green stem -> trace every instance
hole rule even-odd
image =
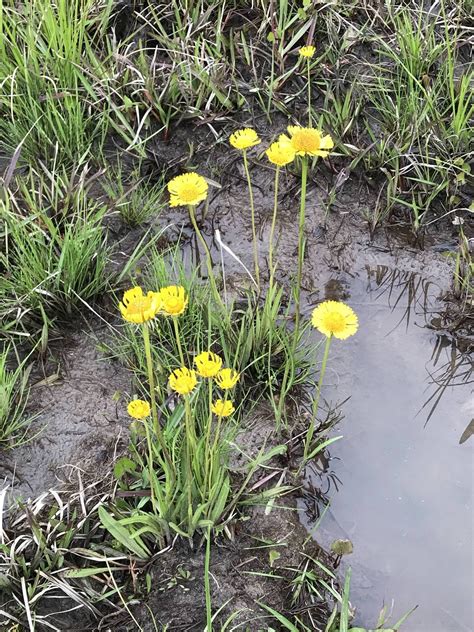
[[[144,323],[142,328],[147,367],[150,395],[152,414],[153,424],[154,430],[163,453],[174,477],[174,466],[166,446],[166,442],[162,433],[158,415],[155,391],[155,384],[151,353],[151,347],[148,324]]]
[[[192,486],[193,477],[192,476],[192,453],[195,449],[194,434],[192,427],[192,413],[188,394],[184,396],[185,404],[185,415],[186,437],[186,458],[188,501],[188,528],[190,528],[192,523],[193,511]],[[188,535],[192,535],[190,531]]]
[[[150,430],[148,424],[148,419],[145,419],[143,423],[144,423],[148,450],[148,467],[149,473],[150,493],[151,501],[155,514],[158,515],[159,513],[156,503],[154,485],[154,475],[153,456],[152,443],[150,434]]]
[[[178,317],[174,316],[172,318],[178,350],[179,355],[180,359],[181,367],[185,367],[184,357],[181,344],[180,337],[178,321]]]
[[[308,165],[307,158],[305,155],[302,159],[301,188],[300,208],[298,230],[298,259],[297,280],[295,290],[295,324],[290,352],[292,360],[294,359],[300,331],[300,301],[302,278],[304,255],[304,236],[305,214],[306,194]],[[282,416],[283,408],[287,392],[287,384],[290,372],[290,368],[291,363],[287,360],[285,367],[280,393],[280,397],[276,417],[277,428],[279,428]]]
[[[303,459],[298,472],[299,473],[306,463],[314,432],[319,405],[321,391],[326,369],[332,337],[332,335],[329,335],[326,340],[323,357],[318,383],[317,388],[316,396],[313,400],[311,421],[305,440]]]
[[[308,57],[307,64],[307,80],[308,102],[308,126],[312,128],[312,122],[311,101],[311,91],[310,70],[310,60]]]
[[[248,185],[250,206],[253,244],[253,249],[255,273],[258,291],[260,293],[260,276],[258,256],[258,248],[255,219],[255,211],[253,193],[247,155],[247,151],[243,149],[243,156],[244,168]]]
[[[212,632],[212,608],[210,588],[210,564],[211,542],[211,528],[212,527],[208,526],[206,548],[204,574],[205,597],[206,605],[206,632]]]
[[[188,208],[191,221],[195,232],[203,248],[205,254],[207,267],[208,275],[215,301],[219,304],[224,308],[225,307],[219,294],[215,280],[213,269],[211,256],[210,251],[204,238],[198,226],[195,215],[195,207],[189,205]]]
[[[280,167],[277,165],[275,174],[274,195],[274,205],[273,214],[270,233],[269,244],[269,263],[270,273],[269,290],[269,294],[271,294],[273,284],[274,276],[273,258],[274,246],[274,236],[278,206],[278,199],[279,177]]]
[[[212,397],[213,393],[212,384],[212,379],[208,378],[208,417],[206,433],[205,452],[206,481],[205,489],[210,491],[211,485],[211,476],[212,468],[210,463],[209,454],[210,444],[211,438],[212,416]]]
[[[298,230],[298,258],[297,281],[295,292],[295,312],[294,349],[296,346],[296,342],[298,338],[299,331],[300,311],[300,302],[302,278],[305,244],[304,234],[305,220],[306,195],[308,166],[308,160],[305,155],[302,159],[301,186],[300,208]]]

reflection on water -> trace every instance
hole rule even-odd
[[[353,567],[352,601],[359,606],[357,624],[373,626],[380,608],[394,599],[395,619],[416,604],[420,606],[403,629],[419,632],[456,632],[473,629],[472,602],[473,575],[472,542],[472,464],[474,401],[472,394],[472,358],[458,350],[451,340],[430,328],[440,292],[436,284],[415,275],[380,267],[368,270],[367,279],[348,279],[349,302],[358,312],[360,323],[359,333],[347,341],[333,343],[324,397],[329,401],[340,401],[350,396],[343,409],[344,418],[336,430],[345,437],[334,444],[308,476],[308,486],[301,518],[309,527],[329,501],[316,536],[326,546],[339,537],[354,542],[354,552],[345,562]]]

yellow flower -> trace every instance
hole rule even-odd
[[[138,399],[134,399],[128,404],[127,411],[130,416],[137,420],[141,420],[149,416],[151,411],[149,403],[146,401]]]
[[[290,163],[294,160],[296,154],[294,149],[291,144],[288,138],[286,141],[281,140],[273,143],[265,152],[270,162],[276,165],[281,167],[286,165]]]
[[[283,142],[290,142],[297,155],[304,156],[316,156],[327,157],[329,150],[333,148],[334,144],[330,135],[323,136],[319,130],[312,128],[296,126],[288,126],[289,138],[285,135],[281,135],[279,140]]]
[[[208,185],[206,180],[201,176],[193,171],[173,178],[168,184],[167,187],[170,194],[170,207],[183,206],[195,206],[207,198]]]
[[[173,371],[169,376],[168,382],[171,389],[182,395],[186,395],[192,392],[197,383],[197,378],[196,373],[194,370],[183,367]]]
[[[135,287],[126,291],[123,296],[122,302],[119,303],[119,308],[124,319],[133,323],[143,323],[154,318],[160,308],[160,300],[157,293],[149,291],[145,296],[141,287]]]
[[[222,360],[217,354],[210,352],[203,352],[194,358],[194,363],[196,364],[198,373],[201,377],[208,378],[214,377],[220,370],[222,365]]]
[[[230,144],[235,148],[239,150],[245,150],[254,146],[260,143],[261,141],[256,132],[256,131],[251,128],[247,128],[238,130],[231,135],[229,139]]]
[[[161,288],[157,294],[160,302],[160,311],[161,311],[170,316],[178,316],[183,313],[188,303],[188,298],[185,289],[181,286],[166,286],[168,287]]]
[[[314,56],[316,49],[314,46],[310,45],[308,46],[304,46],[300,48],[299,53],[300,56],[306,58],[311,58]]]
[[[213,413],[220,417],[227,417],[231,415],[235,410],[235,408],[232,401],[228,400],[224,401],[222,399],[218,399],[212,404],[211,409]]]
[[[344,303],[336,301],[325,301],[319,305],[313,310],[312,317],[312,325],[327,337],[333,336],[339,339],[345,339],[355,334],[358,328],[358,319],[356,314],[349,306]]]
[[[224,368],[219,371],[215,378],[217,385],[221,388],[226,390],[233,388],[240,378],[240,374],[234,369],[230,368]]]

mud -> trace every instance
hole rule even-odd
[[[129,423],[123,403],[123,395],[130,392],[131,377],[128,371],[115,362],[105,361],[97,349],[101,334],[107,334],[104,330],[96,329],[94,336],[90,331],[79,331],[68,335],[59,354],[43,371],[37,370],[31,387],[30,412],[38,415],[30,431],[39,435],[27,444],[3,454],[0,465],[0,474],[4,485],[12,486],[15,497],[31,498],[50,488],[60,488],[69,481],[70,468],[79,468],[85,476],[108,472],[116,450],[123,449],[123,440],[126,436]]]
[[[263,508],[252,508],[243,520],[237,520],[232,542],[226,537],[221,537],[211,551],[211,592],[214,611],[223,608],[215,622],[216,629],[223,629],[224,622],[233,614],[237,614],[232,624],[243,630],[262,630],[275,625],[268,613],[259,607],[257,601],[282,612],[297,612],[304,618],[305,604],[292,605],[290,585],[297,569],[305,560],[304,554],[317,558],[330,566],[331,562],[318,545],[307,538],[307,533],[300,524],[292,503],[282,499],[273,510],[266,514]],[[153,592],[147,605],[155,615],[159,628],[168,624],[170,630],[202,630],[205,626],[205,602],[203,590],[204,556],[202,550],[191,552],[187,545],[178,545],[171,553],[162,555],[152,569]],[[315,604],[309,605],[314,619],[323,628],[328,616],[327,604],[315,600]],[[150,620],[149,612],[143,607],[138,609],[136,616],[146,632],[154,632],[155,628]],[[272,565],[270,558],[276,553],[276,560]]]

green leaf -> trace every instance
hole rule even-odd
[[[100,520],[105,529],[107,529],[114,538],[126,548],[142,559],[146,559],[151,555],[148,549],[132,538],[129,532],[123,525],[107,512],[103,506],[100,506],[98,512]]]
[[[135,472],[137,465],[133,460],[125,456],[119,459],[115,464],[114,469],[114,477],[118,480],[126,473]]]
[[[111,571],[124,571],[120,568],[112,568],[107,566],[105,567],[90,568],[76,569],[70,569],[65,572],[65,577],[70,578],[83,578],[110,572]]]
[[[281,556],[280,552],[276,550],[273,549],[269,551],[269,561],[270,567],[273,567],[274,562],[278,560]]]

